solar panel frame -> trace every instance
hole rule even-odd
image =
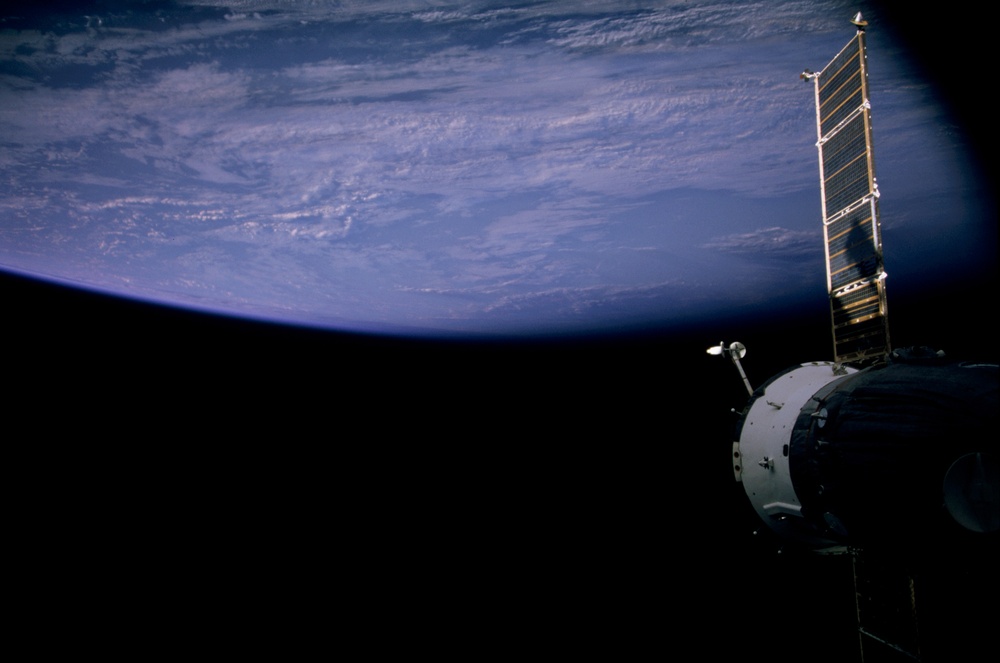
[[[863,363],[886,356],[890,351],[885,285],[885,277],[878,206],[879,195],[875,173],[868,87],[867,57],[864,31],[860,30],[821,72],[810,76],[815,86],[815,95],[826,265],[835,358],[838,363]]]

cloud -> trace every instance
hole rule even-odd
[[[733,234],[717,237],[701,245],[702,248],[730,254],[747,255],[768,259],[776,257],[786,258],[803,256],[814,257],[817,252],[817,247],[821,246],[821,236],[819,231],[795,231],[779,227],[772,227],[745,233]]]
[[[17,96],[37,98],[33,106],[67,110],[78,130],[48,133],[48,140],[83,140],[103,130],[149,131],[150,121],[164,142],[151,157],[184,164],[218,182],[220,170],[245,171],[248,163],[278,179],[290,168],[297,180],[302,174],[292,163],[323,167],[335,178],[363,178],[371,189],[379,181],[404,189],[428,189],[452,199],[449,209],[464,205],[453,198],[482,181],[479,191],[510,189],[564,181],[568,190],[634,196],[677,187],[735,188],[760,194],[794,185],[778,159],[770,160],[772,132],[783,129],[781,106],[791,90],[759,76],[753,86],[739,81],[744,76],[733,64],[693,71],[690,60],[661,53],[658,30],[686,31],[693,18],[646,11],[612,19],[583,17],[558,21],[556,33],[573,35],[572,51],[591,39],[646,44],[640,70],[630,54],[615,50],[604,56],[579,56],[565,50],[559,40],[497,49],[475,42],[438,49],[439,31],[415,32],[414,57],[398,62],[381,58],[290,61],[278,69],[233,68],[235,51],[209,51],[212,60],[183,64],[158,74],[152,87],[142,62],[168,47],[182,46],[188,55],[204,50],[207,38],[225,33],[216,20],[179,30],[169,38],[156,34],[141,42],[118,36],[100,37],[130,45],[116,53],[114,82],[95,98],[93,90],[57,95],[41,90]],[[267,13],[271,23],[251,24],[227,35],[243,50],[290,14],[277,12],[279,5],[257,2],[246,5]],[[276,65],[315,38],[311,26],[300,26],[287,37],[288,50],[274,55]],[[332,19],[309,3],[293,3],[292,15],[309,11],[313,22]],[[519,29],[524,19],[518,13],[489,17],[501,25]],[[780,122],[753,129],[739,115],[750,113]],[[387,4],[370,11],[375,21],[385,17]],[[738,46],[730,46],[732,64],[740,61]],[[444,187],[450,182],[467,182],[468,187]],[[404,20],[406,13],[398,9],[392,20]],[[342,48],[352,47],[348,33]]]

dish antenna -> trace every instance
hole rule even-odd
[[[745,345],[739,342],[734,342],[727,348],[723,341],[719,345],[708,348],[707,353],[711,355],[718,356],[728,353],[732,361],[739,372],[747,390],[751,397],[753,394],[753,390],[742,367],[740,361],[746,354],[746,349]]]

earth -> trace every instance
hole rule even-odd
[[[45,3],[0,15],[0,268],[11,274],[183,309],[326,329],[415,337],[539,336],[680,325],[729,314],[825,300],[814,98],[798,73],[822,68],[854,34],[851,8],[840,2],[454,2],[133,2]],[[958,122],[879,4],[859,3],[867,19],[872,110],[889,289],[921,287],[932,273],[959,280],[996,267],[994,202]]]

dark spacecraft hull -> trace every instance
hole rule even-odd
[[[802,515],[835,539],[859,543],[878,541],[912,541],[929,535],[945,516],[955,518],[951,492],[971,492],[964,503],[972,521],[960,523],[977,531],[996,530],[997,485],[989,468],[983,477],[969,476],[952,490],[945,487],[949,472],[961,459],[978,454],[980,465],[997,457],[998,366],[950,362],[931,354],[904,357],[897,352],[892,361],[848,376],[839,382],[826,394],[813,399],[802,409],[790,438],[790,467],[794,488],[802,503]]]

